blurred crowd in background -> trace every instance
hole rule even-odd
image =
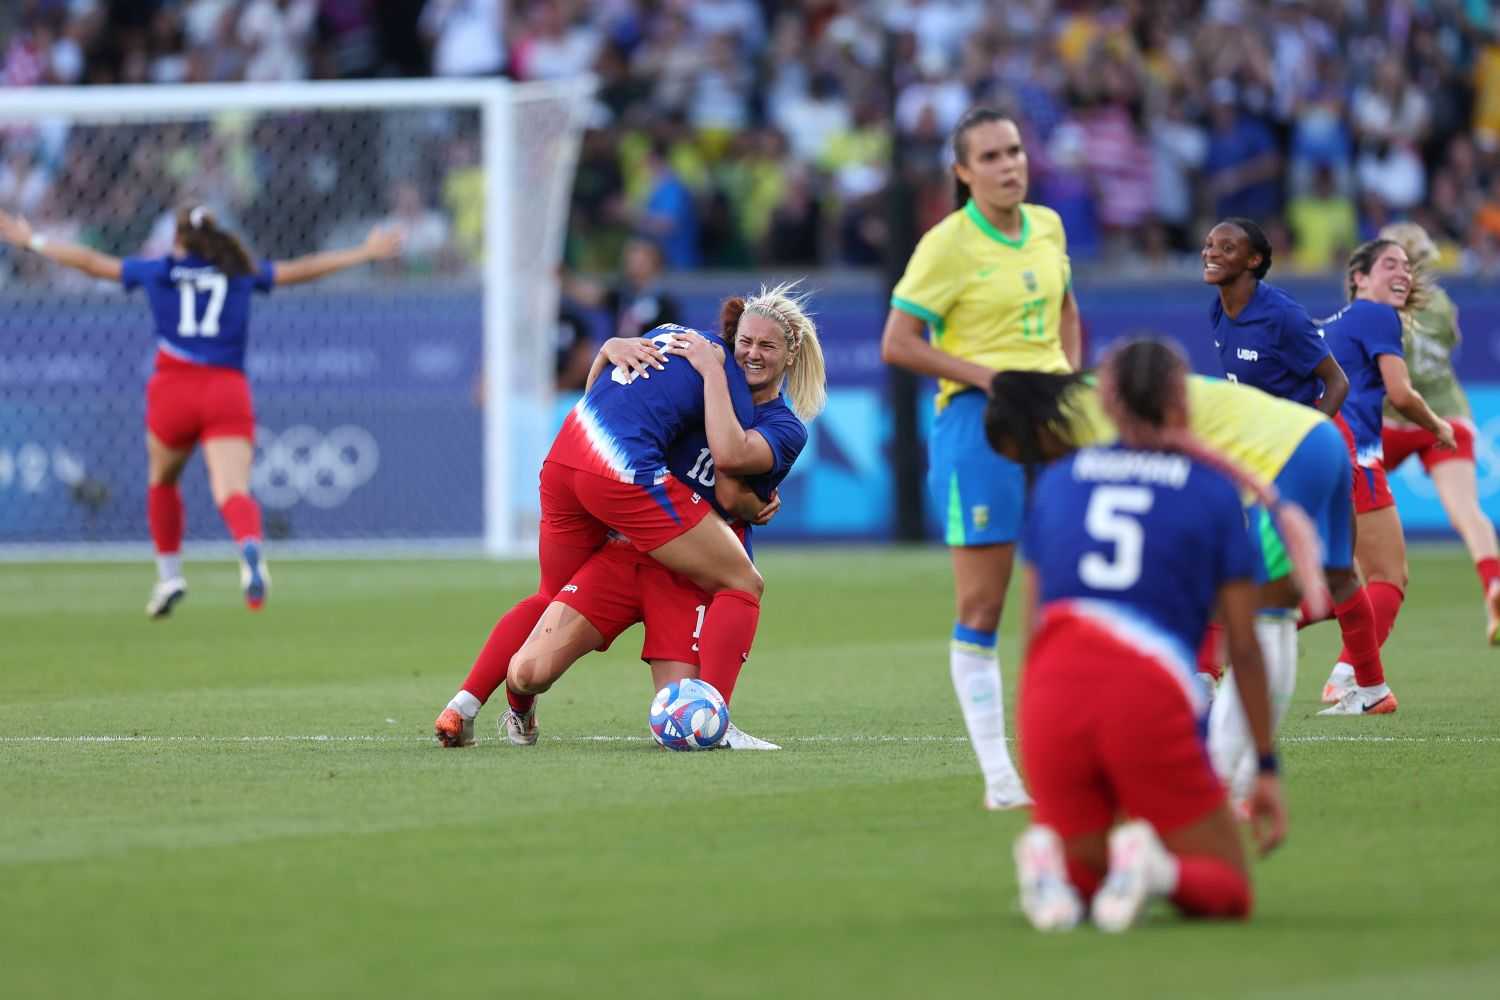
[[[1437,238],[1449,267],[1500,274],[1500,36],[1488,0],[1141,0],[1109,3],[1052,0],[23,0],[0,10],[0,79],[6,88],[70,84],[499,75],[527,81],[594,73],[600,86],[579,164],[566,252],[572,269],[588,272],[616,271],[631,240],[650,244],[666,269],[879,265],[889,238],[884,197],[894,162],[915,195],[921,228],[952,208],[947,137],[963,110],[981,101],[1015,112],[1031,162],[1031,198],[1062,213],[1075,262],[1125,272],[1193,269],[1202,235],[1215,218],[1241,214],[1261,221],[1277,248],[1277,271],[1336,269],[1351,246],[1393,219],[1416,219]],[[452,134],[416,173],[377,169],[359,183],[358,222],[384,214],[414,227],[406,266],[426,272],[461,271],[475,254],[477,150]],[[287,135],[247,130],[216,149],[211,135],[183,136],[192,156],[175,167],[197,179],[216,171],[244,206],[287,204],[279,185],[316,189],[319,179]],[[119,178],[74,177],[63,145],[14,131],[0,133],[0,205],[39,212],[53,190],[92,184],[128,188]],[[132,208],[130,190],[118,195],[122,216]]]

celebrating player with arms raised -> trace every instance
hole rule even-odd
[[[1455,448],[1442,448],[1433,433],[1407,420],[1387,399],[1382,437],[1385,469],[1392,474],[1411,456],[1419,459],[1431,480],[1452,526],[1462,538],[1475,565],[1486,606],[1486,637],[1490,645],[1500,645],[1500,552],[1495,527],[1480,505],[1476,475],[1475,429],[1469,404],[1453,368],[1453,354],[1461,341],[1457,307],[1447,293],[1425,273],[1439,253],[1422,227],[1410,222],[1389,225],[1379,235],[1399,242],[1407,254],[1417,280],[1426,280],[1425,304],[1414,311],[1403,327],[1402,345],[1413,387],[1422,395],[1434,412],[1448,420],[1454,431]]]
[[[158,579],[145,610],[151,618],[165,617],[186,594],[180,552],[184,528],[183,505],[177,482],[194,449],[201,441],[213,498],[240,552],[241,585],[248,607],[258,610],[268,595],[270,580],[263,555],[260,507],[249,494],[256,424],[244,367],[252,292],[269,292],[273,287],[306,282],[361,264],[392,257],[400,251],[401,239],[395,231],[373,230],[359,248],[315,254],[285,262],[255,261],[236,236],[220,228],[208,208],[197,206],[178,211],[173,252],[162,259],[119,258],[36,234],[27,220],[0,213],[0,238],[98,279],[121,282],[127,291],[144,287],[153,317],[158,347],[154,373],[147,386],[148,521],[157,556]]]
[[[894,291],[881,342],[884,361],[939,380],[937,415],[930,444],[928,484],[932,500],[944,515],[954,574],[956,616],[950,649],[950,674],[986,782],[985,805],[994,809],[1023,806],[1029,802],[1008,751],[996,639],[1025,503],[1024,471],[986,448],[983,431],[985,399],[995,372],[1006,368],[1068,373],[1080,363],[1080,327],[1062,224],[1052,209],[1026,203],[1029,167],[1016,123],[998,111],[977,107],[962,117],[953,137],[958,208],[923,236]]]

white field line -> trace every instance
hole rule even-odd
[[[357,735],[310,734],[304,735],[66,735],[0,736],[0,744],[215,744],[242,745],[302,743],[319,744],[327,743],[382,744],[431,743],[431,737],[412,735]],[[1370,743],[1500,744],[1500,736],[1386,736],[1366,734],[1287,736],[1278,741],[1283,744]],[[967,736],[942,736],[815,735],[778,737],[783,743],[808,744],[966,744]],[[579,743],[650,742],[651,737],[630,735],[547,736],[549,742]]]

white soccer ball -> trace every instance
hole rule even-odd
[[[649,724],[653,736],[660,745],[670,750],[681,751],[710,749],[722,743],[729,724],[729,713],[725,701],[713,686],[697,679],[689,678],[669,684],[656,693],[650,705]]]

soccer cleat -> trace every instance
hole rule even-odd
[[[268,595],[271,581],[269,572],[261,552],[259,543],[252,541],[246,543],[241,550],[240,571],[240,582],[247,607],[254,612],[261,609]]]
[[[1034,825],[1027,828],[1016,840],[1013,849],[1022,911],[1035,929],[1045,932],[1072,930],[1083,916],[1083,904],[1076,890],[1068,878],[1062,842],[1057,833],[1047,826]]]
[[[1500,579],[1491,583],[1487,591],[1485,600],[1487,620],[1486,631],[1488,644],[1493,647],[1500,646]]]
[[[434,737],[439,746],[446,748],[455,748],[468,747],[475,744],[474,719],[464,718],[460,712],[452,708],[445,708],[434,722]]]
[[[145,610],[149,618],[156,619],[167,617],[173,609],[186,595],[186,586],[184,577],[177,576],[166,580],[159,580],[154,585]]]
[[[1334,704],[1340,701],[1348,691],[1354,690],[1357,686],[1352,666],[1341,662],[1336,664],[1329,676],[1322,691],[1321,700],[1324,704]]]
[[[1018,775],[1012,772],[1010,776],[986,787],[983,799],[983,807],[988,811],[1003,811],[1027,808],[1033,805],[1033,801],[1026,791]]]
[[[1091,917],[1097,928],[1110,933],[1118,933],[1133,926],[1152,898],[1172,881],[1172,859],[1149,823],[1138,820],[1117,827],[1109,836],[1109,872],[1092,902]]]
[[[747,750],[772,751],[782,749],[779,745],[752,736],[739,729],[734,723],[730,722],[726,730],[722,746],[731,750]]]
[[[1349,716],[1391,714],[1398,710],[1398,702],[1393,692],[1389,692],[1373,704],[1366,706],[1357,688],[1348,691],[1333,705],[1319,712],[1319,716]]]
[[[500,733],[512,744],[518,746],[531,746],[537,742],[539,730],[536,720],[535,705],[525,713],[520,714],[508,708],[499,721],[498,725]]]

